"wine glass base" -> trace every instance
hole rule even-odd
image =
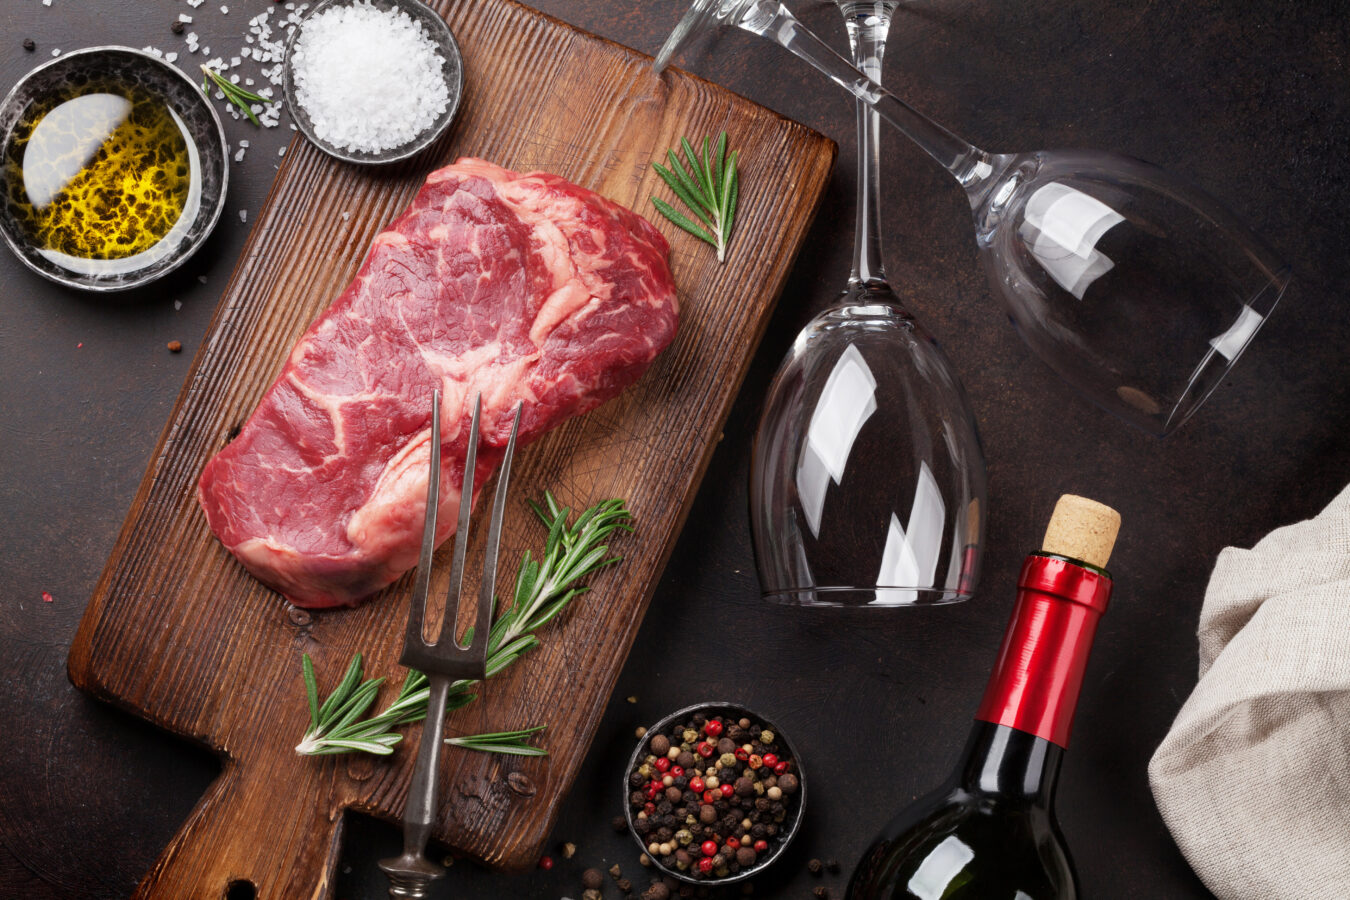
[[[763,600],[785,606],[871,609],[905,607],[949,605],[966,601],[974,595],[970,590],[947,590],[930,588],[817,586],[812,588],[788,589],[762,592]]]

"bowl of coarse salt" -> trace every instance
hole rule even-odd
[[[463,59],[458,45],[445,20],[419,0],[324,0],[315,6],[292,33],[287,46],[283,83],[285,99],[294,122],[307,139],[329,155],[351,163],[380,164],[410,158],[436,140],[455,118],[463,91]]]

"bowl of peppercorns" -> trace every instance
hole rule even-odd
[[[805,778],[798,755],[779,729],[763,717],[742,706],[727,702],[704,702],[673,712],[642,733],[624,775],[624,808],[628,829],[655,868],[677,879],[694,884],[723,884],[741,881],[759,873],[780,857],[799,829],[806,798]]]

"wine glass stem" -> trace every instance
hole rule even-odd
[[[982,191],[1007,163],[1008,157],[996,157],[970,144],[914,109],[861,72],[807,29],[778,0],[754,0],[738,10],[737,27],[773,41],[805,61],[866,104],[890,124],[897,128],[948,170],[969,193],[974,204]]]
[[[886,278],[881,248],[880,213],[880,116],[862,101],[857,100],[857,195],[854,252],[849,284],[854,287],[871,282],[885,282]],[[855,66],[873,82],[880,83],[885,46],[892,15],[899,0],[840,0],[839,5],[844,15]]]

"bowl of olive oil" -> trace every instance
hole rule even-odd
[[[5,190],[0,210],[0,234],[22,262],[38,274],[65,285],[93,291],[119,291],[145,284],[180,266],[206,240],[222,213],[228,180],[227,144],[220,119],[197,84],[174,66],[138,49],[108,46],[73,51],[35,68],[19,82],[0,106],[0,176]]]

